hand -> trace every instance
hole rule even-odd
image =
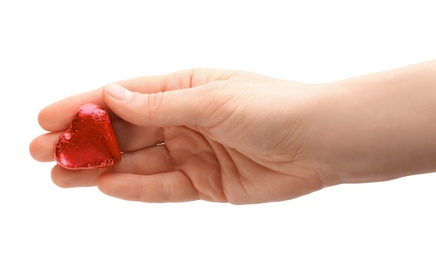
[[[122,153],[122,162],[113,168],[89,170],[71,171],[55,166],[52,171],[53,182],[62,187],[98,186],[103,193],[123,199],[153,202],[203,200],[241,204],[286,200],[307,194],[325,187],[343,183],[382,181],[419,173],[436,172],[436,145],[434,116],[436,95],[434,74],[436,62],[433,61],[395,70],[327,84],[305,84],[275,79],[244,72],[201,69],[178,72],[169,75],[138,78],[119,82],[122,87],[112,84],[96,90],[64,99],[43,109],[39,116],[40,125],[50,132],[36,138],[30,145],[31,156],[40,161],[52,161],[52,145],[58,135],[68,127],[76,110],[81,104],[92,102],[108,108],[113,112],[113,123]]]
[[[123,89],[113,84],[93,91],[64,99],[47,107],[40,112],[39,119],[40,125],[50,132],[35,139],[30,146],[31,153],[38,161],[52,161],[52,145],[57,136],[68,127],[75,111],[83,103],[92,102],[107,107],[114,113],[113,124],[123,154],[122,162],[113,168],[103,169],[70,171],[56,165],[52,171],[52,180],[61,187],[98,186],[103,193],[123,199],[155,202],[195,200],[199,199],[238,204],[285,200],[300,196],[322,188],[324,184],[315,163],[306,160],[305,139],[306,110],[318,87],[279,80],[243,72],[199,69],[174,73],[169,75],[138,78],[119,82]],[[116,95],[111,91],[120,91]]]

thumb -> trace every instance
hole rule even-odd
[[[204,110],[210,106],[200,98],[198,93],[197,88],[180,89],[169,91],[144,94],[137,92],[133,92],[117,84],[111,83],[103,87],[103,94],[105,102],[111,110],[121,118],[133,124],[147,126],[157,126],[194,125],[200,125],[204,127],[205,123],[202,119],[207,119],[208,112]]]

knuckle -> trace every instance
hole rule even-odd
[[[174,72],[167,77],[165,79],[162,83],[159,89],[163,92],[170,90],[189,88],[193,87],[193,80],[195,76],[197,69],[193,68],[194,69],[183,70]]]
[[[155,92],[157,93],[152,93],[148,94],[146,98],[144,100],[144,108],[147,121],[159,115],[159,112],[162,106],[164,98],[164,92]]]

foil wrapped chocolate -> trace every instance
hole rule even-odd
[[[68,130],[58,137],[54,144],[53,156],[57,164],[67,169],[91,169],[96,168],[111,167],[117,164],[121,161],[121,155],[117,140],[112,126],[108,112],[103,108],[95,104],[86,104],[79,107]]]

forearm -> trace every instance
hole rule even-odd
[[[387,180],[413,174],[424,173],[436,171],[436,61],[432,61],[394,70],[360,77],[347,80],[334,84],[335,95],[326,101],[326,107],[315,116],[322,122],[318,131],[323,154],[317,154],[318,158],[324,161],[324,171],[328,173],[330,184],[353,182],[362,182]]]

